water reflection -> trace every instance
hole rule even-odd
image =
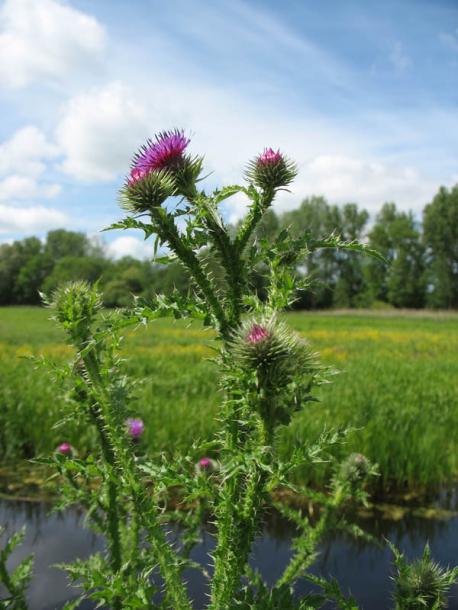
[[[67,587],[65,574],[56,568],[48,567],[53,564],[85,557],[103,547],[103,542],[84,527],[84,515],[77,510],[69,510],[62,514],[50,513],[50,506],[40,503],[0,501],[0,524],[5,525],[10,532],[16,531],[25,524],[27,528],[25,544],[17,550],[12,560],[11,567],[33,551],[35,558],[35,570],[29,596],[31,610],[48,610],[61,608],[64,602],[76,594]],[[314,569],[315,573],[336,576],[344,591],[351,591],[362,609],[369,610],[386,610],[391,607],[391,584],[390,580],[391,556],[387,548],[371,545],[361,540],[355,540],[344,534],[339,534],[323,543],[319,559]],[[458,518],[440,521],[407,515],[400,521],[385,520],[382,516],[357,520],[358,524],[380,540],[388,538],[399,546],[410,559],[421,554],[426,540],[430,542],[433,557],[441,563],[455,565],[458,557]],[[251,562],[262,572],[268,583],[273,583],[282,572],[291,555],[290,543],[295,531],[292,525],[277,515],[272,515],[266,523],[262,534],[256,541]],[[205,582],[200,574],[193,570],[188,575],[189,588],[197,609],[205,606]],[[192,558],[207,565],[209,553],[215,548],[212,533],[204,530],[202,543],[193,550]],[[458,610],[458,589],[454,589],[454,596],[449,605],[450,610]],[[298,593],[302,594],[310,590],[310,585],[302,581],[298,587]],[[88,604],[82,608],[90,609],[92,605]]]

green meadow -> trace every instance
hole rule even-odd
[[[379,465],[378,488],[384,492],[433,488],[454,478],[458,472],[458,314],[354,313],[301,313],[288,313],[285,318],[320,354],[323,363],[340,371],[315,393],[319,401],[308,404],[306,411],[297,416],[292,429],[278,438],[281,451],[286,454],[296,446],[314,442],[324,429],[353,428],[345,445],[334,446],[332,452],[340,456],[352,451],[361,451]],[[187,450],[194,441],[210,439],[216,427],[219,399],[216,371],[211,361],[213,336],[196,324],[160,320],[127,333],[122,350],[128,372],[138,381],[131,410],[144,419],[146,426],[143,445],[145,451],[174,453]],[[37,368],[28,356],[41,356],[60,363],[71,357],[71,349],[45,309],[33,307],[0,308],[0,458],[3,464],[11,464],[51,452],[60,441],[68,440],[83,454],[92,450],[93,442],[90,429],[83,423],[78,427],[56,426],[68,407],[64,396],[43,369]],[[302,480],[315,484],[322,484],[331,473],[327,462],[317,467],[296,473]]]

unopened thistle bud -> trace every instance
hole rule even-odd
[[[63,442],[58,446],[56,451],[60,454],[67,457],[72,455],[73,451],[71,444],[67,442]]]
[[[250,181],[264,190],[271,190],[287,186],[293,181],[297,174],[297,168],[295,163],[283,155],[279,150],[275,151],[271,148],[266,148],[263,153],[259,155],[253,160],[249,162],[245,175]]]
[[[214,460],[208,457],[202,457],[196,464],[195,468],[198,475],[204,473],[209,474],[214,472],[218,470],[218,463]]]
[[[172,176],[166,171],[159,171],[146,173],[142,170],[133,168],[131,176],[127,181],[120,193],[120,200],[121,206],[126,210],[137,214],[149,212],[154,208],[161,206],[167,199],[175,193],[175,184]]]
[[[128,418],[126,421],[127,433],[133,440],[137,440],[143,435],[145,426],[143,420],[139,418]]]
[[[89,337],[91,324],[102,306],[101,295],[91,286],[87,282],[81,281],[76,281],[65,284],[57,289],[52,295],[51,299],[45,301],[54,311],[54,318],[61,323],[63,327],[77,344],[83,344]]]
[[[257,344],[264,341],[269,338],[270,335],[268,330],[265,327],[255,323],[254,322],[246,336],[247,341],[252,344]]]
[[[231,343],[231,353],[243,368],[256,369],[266,383],[279,389],[290,382],[292,377],[297,373],[314,370],[316,366],[315,356],[306,342],[297,335],[293,333],[283,324],[278,322],[275,318],[264,320],[246,320],[234,334]]]
[[[340,481],[349,483],[352,486],[356,486],[364,483],[370,474],[372,466],[369,460],[361,453],[352,453],[347,458],[340,466],[339,477]]]
[[[395,556],[396,573],[394,578],[395,584],[394,598],[395,602],[395,610],[410,610],[439,609],[448,607],[448,601],[450,589],[458,580],[458,568],[443,568],[432,560],[429,545],[425,546],[422,556],[409,564],[403,554],[390,543],[388,543]]]

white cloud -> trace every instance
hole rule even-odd
[[[21,207],[12,207],[0,204],[0,233],[19,233],[32,234],[68,225],[68,217],[63,213],[56,209],[39,206]]]
[[[46,169],[47,165],[58,153],[57,147],[48,141],[42,131],[33,126],[25,126],[14,133],[11,138],[0,145],[0,178],[0,200],[12,204],[22,200],[34,200],[38,198],[51,198],[57,196],[61,191],[61,186],[55,183],[43,182],[42,176]]]
[[[94,90],[71,101],[58,128],[58,139],[67,156],[62,167],[78,179],[93,180],[112,180],[120,173],[126,173],[132,153],[145,138],[158,130],[181,123],[192,135],[191,152],[205,152],[205,168],[213,173],[207,184],[233,183],[240,181],[244,163],[267,146],[279,147],[299,163],[299,175],[292,187],[292,194],[282,194],[277,205],[278,210],[292,209],[305,197],[314,194],[323,194],[333,202],[355,201],[374,212],[383,201],[394,200],[402,207],[420,210],[438,188],[438,182],[408,163],[395,158],[389,161],[372,149],[363,128],[350,130],[314,116],[297,118],[274,115],[265,107],[256,108],[236,96],[228,97],[224,90],[189,87],[185,98],[179,86],[165,79],[160,81],[161,97],[156,99],[154,91],[142,88],[142,103],[137,102],[139,89],[120,83],[113,83],[99,90]],[[244,214],[247,202],[242,195],[226,201],[224,209],[229,222],[235,222]],[[381,135],[377,144],[390,143],[390,137]],[[137,247],[128,240],[129,247]]]
[[[104,47],[106,36],[103,28],[96,19],[55,0],[6,0],[0,11],[0,81],[5,86],[16,88],[21,87],[45,77],[53,79],[69,76],[73,78],[77,69],[86,70],[93,66]]]
[[[390,165],[382,162],[340,155],[322,155],[315,158],[303,167],[296,183],[292,189],[294,193],[303,197],[315,194],[324,195],[332,202],[338,203],[355,202],[375,213],[382,203],[388,201],[395,201],[401,208],[419,211],[431,198],[438,188],[437,182],[421,174],[414,168],[406,166]],[[282,196],[279,205],[279,209],[289,209],[298,203],[297,198]]]
[[[14,174],[0,181],[0,201],[14,201],[22,199],[33,199],[39,197],[52,198],[58,195],[61,191],[60,185],[56,184],[40,184],[33,178]]]
[[[57,139],[65,156],[62,166],[63,171],[82,181],[111,181],[121,172],[126,172],[132,154],[148,133],[148,124],[146,111],[130,87],[116,81],[99,89],[93,89],[70,100],[66,107],[63,117],[57,128]]]
[[[43,132],[35,126],[25,126],[15,132],[11,138],[0,145],[0,175],[5,175],[13,173],[24,175],[37,177],[44,171],[45,167],[44,161],[54,158],[58,154],[58,150],[56,146],[49,142]]]
[[[153,254],[153,250],[151,241],[145,241],[132,236],[121,236],[110,242],[107,248],[108,255],[114,259],[118,259],[128,255],[138,259],[152,258]]]

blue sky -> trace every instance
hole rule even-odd
[[[363,0],[292,1],[190,0],[96,0],[3,0],[0,4],[0,204],[0,241],[9,241],[61,227],[95,233],[121,216],[116,199],[132,154],[155,131],[179,126],[192,135],[192,152],[205,154],[209,187],[238,181],[245,162],[266,146],[278,147],[297,160],[301,172],[290,194],[283,194],[277,204],[278,211],[295,208],[306,195],[323,194],[334,204],[355,201],[373,213],[388,199],[418,214],[440,185],[450,186],[458,181],[458,3],[454,0],[369,1]],[[113,256],[128,254],[143,256],[150,252],[137,235],[112,233],[103,235]],[[240,198],[228,201],[224,211],[227,220],[235,220],[243,214],[245,201]]]

